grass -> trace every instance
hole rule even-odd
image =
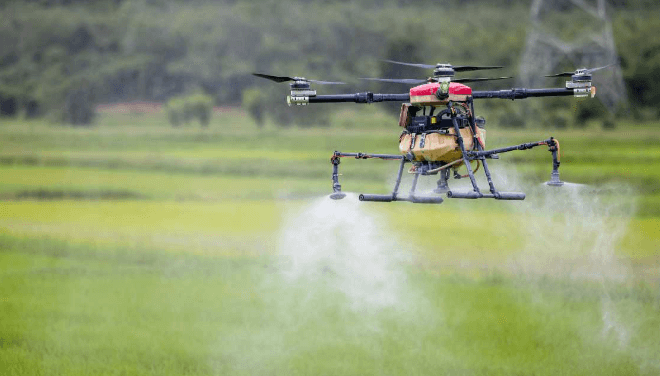
[[[82,167],[109,170],[155,171],[170,174],[249,176],[322,180],[330,175],[329,157],[334,150],[397,153],[396,126],[384,127],[381,120],[348,128],[278,129],[270,125],[258,130],[238,113],[220,114],[209,129],[202,130],[191,127],[174,129],[148,118],[116,115],[101,117],[99,128],[89,129],[64,128],[41,124],[9,123],[2,128],[0,163],[5,166]],[[544,139],[552,134],[562,141],[562,178],[568,181],[586,184],[617,182],[630,186],[640,195],[639,215],[655,216],[660,214],[660,152],[652,141],[660,138],[654,125],[643,127],[636,124],[620,123],[617,131],[605,131],[595,128],[544,131],[536,130],[515,131],[496,129],[489,130],[488,145],[494,147]],[[509,169],[515,168],[524,179],[547,180],[551,164],[549,153],[535,150],[502,155],[502,160],[492,162],[490,166],[505,166]],[[347,160],[341,167],[346,176],[361,176],[344,184],[358,184],[348,188],[354,190],[378,187],[391,180],[392,162],[371,161],[367,162]],[[144,120],[145,126],[133,125]],[[366,180],[372,185],[360,186]]]
[[[56,373],[61,374],[148,374],[377,373],[390,374],[439,372],[457,374],[653,374],[653,350],[659,347],[657,337],[644,332],[658,329],[657,310],[642,301],[643,293],[613,299],[613,305],[634,313],[632,329],[629,335],[635,341],[622,345],[615,331],[604,330],[601,324],[601,292],[588,286],[575,295],[573,284],[561,285],[542,284],[522,285],[522,281],[494,277],[473,280],[458,276],[440,277],[414,269],[405,292],[424,296],[403,298],[402,305],[367,312],[350,309],[345,297],[323,284],[299,284],[264,275],[263,269],[272,263],[270,256],[229,258],[164,254],[154,249],[154,257],[112,260],[102,256],[117,252],[111,248],[100,250],[97,257],[84,257],[76,247],[50,240],[41,245],[69,248],[68,257],[24,253],[25,243],[10,246],[5,240],[0,258],[3,265],[15,265],[2,273],[3,320],[0,326],[5,341],[0,357],[14,374]],[[145,253],[145,249],[131,249],[136,253]]]
[[[351,129],[352,119],[366,121],[376,113],[359,113],[345,110],[328,129],[257,129],[239,110],[216,114],[210,129],[168,128],[158,116],[103,115],[97,128],[83,129],[14,121],[0,127],[0,368],[13,375],[56,374],[160,374],[193,375],[226,374],[433,374],[466,375],[556,374],[651,375],[660,371],[659,271],[660,213],[658,150],[651,141],[660,138],[657,127],[620,124],[617,132],[595,130],[527,131],[489,130],[488,143],[493,147],[546,138],[551,132],[562,141],[563,179],[594,185],[586,190],[544,191],[535,185],[547,179],[550,165],[548,152],[512,153],[493,163],[498,186],[527,191],[526,202],[449,200],[439,206],[345,202],[318,205],[331,188],[329,157],[334,150],[396,153],[396,127],[382,127],[383,118]],[[394,162],[343,160],[342,187],[353,192],[388,192],[393,178]],[[433,189],[433,180],[421,185]]]
[[[143,171],[112,169],[104,169],[88,167],[70,167],[4,166],[0,170],[8,182],[0,187],[0,194],[8,198],[21,198],[22,193],[26,199],[31,197],[29,193],[34,193],[33,198],[39,198],[37,192],[88,192],[90,198],[107,191],[110,199],[112,192],[125,193],[136,198],[145,198],[159,200],[187,200],[216,201],[222,199],[241,198],[268,199],[289,194],[320,194],[332,186],[328,180],[316,180],[293,177],[285,179],[276,177],[267,179],[255,176],[228,176],[208,174],[166,173],[155,171]],[[122,195],[118,193],[117,198],[122,200]]]

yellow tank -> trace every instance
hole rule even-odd
[[[428,161],[449,163],[462,158],[461,150],[454,135],[456,134],[454,128],[448,128],[448,134],[433,133],[403,134],[400,140],[399,151],[404,155],[411,151],[415,161]],[[471,129],[467,127],[460,130],[466,150],[471,150],[474,145]],[[477,135],[484,147],[486,130],[477,127]]]

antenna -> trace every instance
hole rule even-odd
[[[547,78],[542,77],[560,70],[560,64],[567,59],[573,64],[573,69],[599,66],[614,63],[612,67],[600,71],[594,83],[598,90],[597,96],[608,109],[613,112],[620,106],[627,106],[627,95],[614,42],[611,20],[607,15],[605,0],[590,1],[586,0],[533,0],[530,12],[531,29],[528,33],[525,48],[519,70],[519,76],[522,84],[527,87],[542,87],[547,85]],[[571,41],[561,39],[553,29],[562,28],[561,23],[565,23],[564,28],[568,26],[580,31]],[[557,20],[557,16],[569,13],[580,14],[579,20],[572,20],[568,15]],[[584,26],[576,27],[575,22],[579,22]]]

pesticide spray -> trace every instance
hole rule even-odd
[[[310,293],[314,293],[311,287],[322,288],[328,292],[339,292],[346,297],[352,309],[359,311],[367,311],[395,307],[399,305],[406,288],[406,276],[402,268],[407,258],[401,247],[374,215],[367,211],[354,194],[349,194],[345,199],[338,201],[325,197],[317,199],[302,209],[288,211],[280,240],[279,251],[285,262],[281,270],[287,282],[293,284],[303,284],[310,287]]]
[[[629,198],[632,192],[624,186],[605,186],[597,188],[584,185],[566,183],[561,188],[544,186],[528,188],[528,197],[524,204],[520,206],[522,225],[527,231],[527,244],[521,256],[513,260],[523,273],[575,279],[583,278],[601,281],[624,281],[629,275],[628,267],[616,257],[615,250],[627,229],[628,223],[634,212],[634,201]]]
[[[306,333],[305,328],[313,327],[327,334],[321,323],[334,322],[333,333],[340,331],[346,337],[379,338],[387,326],[385,321],[393,317],[410,325],[424,325],[430,328],[442,322],[442,312],[426,307],[424,294],[409,280],[412,255],[379,218],[373,206],[359,202],[356,195],[349,193],[346,198],[338,201],[325,197],[312,200],[284,202],[284,215],[278,241],[278,270],[269,280],[272,299],[267,306],[279,326],[275,330],[283,344],[287,342],[287,333]],[[512,218],[519,218],[523,236],[527,238],[526,245],[502,267],[531,281],[541,282],[545,276],[560,281],[589,280],[602,287],[596,294],[601,303],[602,332],[597,340],[614,337],[623,350],[631,343],[630,325],[609,294],[611,283],[620,283],[631,277],[628,265],[616,257],[616,249],[625,232],[635,209],[632,190],[624,186],[611,186],[596,187],[566,183],[562,187],[536,186],[522,180],[503,167],[495,167],[496,186],[527,192],[527,199],[503,207],[514,212]],[[444,204],[466,210],[475,210],[473,200],[447,200]],[[410,208],[411,204],[401,203],[402,209]],[[421,189],[433,189],[432,182]],[[395,312],[393,316],[382,312]]]
[[[409,279],[406,268],[412,264],[406,248],[400,244],[376,214],[359,201],[357,195],[349,193],[343,200],[335,201],[326,196],[313,199],[283,200],[282,226],[278,235],[278,253],[265,268],[266,275],[255,275],[261,282],[255,315],[263,318],[257,328],[245,326],[223,336],[234,342],[237,350],[224,354],[234,369],[249,370],[268,365],[291,362],[300,357],[308,358],[312,354],[323,354],[343,343],[349,343],[369,351],[378,364],[385,364],[382,341],[398,328],[417,329],[421,327],[432,329],[438,316],[437,310],[428,309],[422,294]]]
[[[509,267],[529,280],[539,280],[543,277],[550,277],[556,280],[591,281],[601,286],[600,291],[602,327],[602,337],[614,336],[621,348],[628,346],[630,335],[624,317],[618,313],[610,295],[610,285],[623,283],[631,277],[630,266],[623,260],[617,257],[616,250],[625,233],[636,208],[633,189],[623,184],[612,184],[601,186],[566,183],[559,187],[549,186],[545,184],[526,187],[527,199],[514,209],[520,213],[521,227],[528,238],[523,251],[509,260]],[[502,172],[497,173],[506,180],[506,184],[520,185],[519,179]]]

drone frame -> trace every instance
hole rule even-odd
[[[388,195],[370,194],[359,194],[359,200],[381,202],[406,201],[416,203],[434,203],[438,204],[444,201],[441,196],[416,196],[416,189],[418,181],[420,175],[440,175],[435,193],[446,193],[449,198],[473,199],[484,198],[492,198],[500,200],[525,200],[525,194],[520,192],[505,192],[499,191],[495,188],[488,165],[487,159],[499,159],[499,154],[516,150],[526,150],[542,145],[547,145],[549,150],[552,154],[553,167],[550,180],[547,184],[553,186],[560,186],[564,184],[559,179],[559,142],[552,137],[546,140],[489,150],[484,150],[483,146],[477,136],[477,127],[474,115],[474,105],[472,97],[468,97],[466,102],[471,108],[470,116],[458,114],[452,106],[451,100],[446,104],[449,109],[457,143],[461,151],[461,158],[433,169],[413,168],[410,173],[414,174],[411,188],[407,196],[400,196],[399,191],[405,163],[414,163],[412,154],[400,155],[357,153],[347,153],[335,151],[331,159],[333,167],[332,180],[333,193],[329,196],[333,199],[341,199],[345,197],[340,185],[338,168],[342,157],[353,157],[357,159],[367,159],[374,158],[388,160],[399,160],[400,164],[392,193]],[[466,165],[467,175],[471,182],[473,190],[465,192],[450,190],[448,184],[450,167],[460,164]],[[489,187],[490,193],[485,193],[480,190],[470,163],[472,160],[482,164]],[[474,139],[473,150],[467,150],[459,126],[459,120],[468,120],[468,125]],[[463,178],[454,170],[454,178]]]
[[[333,166],[332,183],[333,193],[329,196],[334,199],[342,199],[347,195],[341,191],[338,171],[341,157],[353,157],[357,159],[368,159],[372,158],[400,161],[398,172],[393,191],[390,195],[368,194],[359,194],[360,201],[390,202],[395,201],[407,201],[415,203],[443,203],[441,196],[416,196],[417,183],[420,175],[440,175],[435,193],[446,193],[449,198],[473,199],[490,198],[501,200],[525,200],[525,194],[520,192],[501,192],[496,189],[489,169],[487,159],[499,159],[499,154],[517,150],[526,150],[545,144],[551,153],[553,166],[550,180],[546,184],[550,186],[560,186],[564,184],[559,178],[559,143],[553,136],[545,140],[489,150],[485,150],[478,135],[474,107],[474,99],[485,99],[496,98],[513,100],[534,97],[546,97],[567,96],[582,97],[595,96],[595,88],[592,84],[592,73],[612,65],[589,69],[584,68],[547,77],[572,77],[563,88],[541,88],[537,89],[519,88],[489,91],[470,91],[468,95],[453,98],[448,90],[450,81],[459,82],[451,79],[455,71],[466,70],[496,69],[501,68],[493,66],[485,67],[461,66],[456,67],[446,64],[429,65],[405,63],[386,60],[392,63],[415,66],[423,68],[435,68],[434,79],[428,79],[429,82],[436,82],[439,86],[433,94],[440,101],[430,105],[436,107],[446,105],[450,116],[456,142],[461,153],[460,158],[450,162],[440,161],[425,162],[415,160],[415,155],[410,151],[402,155],[334,152],[331,161]],[[286,98],[289,105],[306,105],[310,103],[340,103],[344,102],[367,103],[396,101],[405,103],[411,101],[412,89],[410,93],[384,94],[369,92],[346,94],[316,95],[316,91],[310,89],[310,82],[325,84],[336,84],[336,82],[315,81],[297,77],[273,76],[254,73],[254,75],[277,82],[291,81],[291,95]],[[470,178],[472,191],[450,191],[448,184],[450,167],[454,168],[454,178]],[[413,167],[409,172],[414,174],[411,188],[407,196],[398,195],[404,168],[406,163],[413,163]],[[471,164],[472,160],[482,165],[489,187],[489,193],[482,192],[478,185]],[[469,151],[465,145],[464,138],[460,131],[459,120],[469,128],[473,139]],[[367,79],[405,83],[419,83],[424,80],[400,79],[375,79]],[[460,113],[452,106],[454,102],[459,102],[470,109],[465,113]],[[494,78],[463,79],[462,82],[505,79],[509,77]],[[455,169],[462,164],[466,166],[467,175],[459,175]],[[411,149],[417,139],[414,133],[411,138]],[[422,141],[427,133],[422,133]]]

